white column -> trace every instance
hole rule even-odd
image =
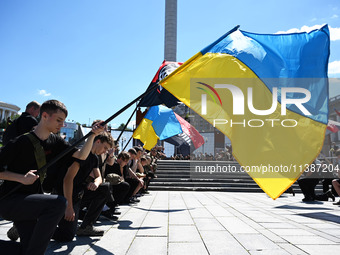
[[[15,111],[11,111],[10,116],[11,118],[15,116],[16,114],[16,112]]]
[[[6,121],[9,116],[9,110],[6,109],[5,112],[5,119]]]

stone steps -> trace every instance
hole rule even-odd
[[[190,161],[170,160],[158,160],[158,168],[156,174],[158,178],[153,179],[150,184],[149,189],[154,190],[192,191],[219,191],[242,192],[263,192],[262,190],[248,174],[244,172],[235,172],[222,175],[215,179],[207,174],[207,178],[197,178],[197,176],[192,176],[193,167],[190,172]],[[221,162],[221,163],[236,167],[238,170],[241,166],[236,162]],[[300,193],[301,191],[296,182],[292,186],[295,192]],[[211,164],[213,161],[199,161],[202,163]],[[317,189],[322,189],[320,184]],[[215,161],[213,163],[221,164]]]
[[[194,187],[190,187],[184,186],[186,187],[180,186],[158,186],[154,185],[149,187],[149,190],[166,191],[214,191],[234,192],[264,192],[258,187],[245,189],[244,187],[216,187],[218,186],[212,187],[204,187],[200,186]]]

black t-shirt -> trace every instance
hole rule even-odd
[[[80,167],[74,179],[73,184],[73,195],[77,194],[84,189],[86,189],[87,185],[90,181],[89,182],[88,178],[91,172],[94,168],[98,168],[98,157],[94,154],[90,153],[86,160],[80,161],[78,160]]]
[[[26,174],[29,170],[33,170],[37,169],[37,166],[34,153],[34,147],[30,140],[26,135],[23,135],[11,141],[5,146],[4,146],[0,152],[0,171],[5,171],[6,169],[9,171],[21,174]],[[68,143],[58,135],[52,134],[46,140],[42,141],[32,132],[34,136],[36,136],[44,149],[46,157],[46,162],[48,162],[55,157],[60,153],[71,146]],[[15,193],[33,194],[37,193],[41,193],[41,189],[40,180],[38,179],[31,185],[22,185]],[[0,195],[1,197],[6,194],[19,184],[17,182],[9,181],[5,181],[0,187]],[[66,156],[55,164],[59,165],[65,160],[69,157],[68,156],[73,154],[75,150],[73,150]]]
[[[110,165],[106,165],[105,172],[105,176],[106,176],[111,173],[118,174],[120,176],[122,176],[120,169],[120,167],[119,163],[115,162],[114,163],[111,167]],[[123,174],[124,179],[129,178],[128,169],[128,165],[125,165],[123,168]]]
[[[114,163],[113,165],[106,165],[105,172],[105,177],[109,174],[113,173],[115,174],[119,174],[117,175],[122,176],[121,172],[120,171],[120,167],[119,163],[115,162]]]

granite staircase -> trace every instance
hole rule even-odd
[[[204,191],[249,192],[264,192],[247,173],[239,171],[220,175],[217,177],[213,173],[212,175],[208,174],[200,175],[195,174],[195,166],[197,161],[193,162],[186,160],[158,160],[158,166],[156,174],[157,178],[153,179],[150,184],[149,189],[153,190],[192,191]],[[240,169],[240,165],[234,161],[223,162],[224,165],[228,165],[233,169]],[[293,183],[292,187],[295,192],[302,193],[297,183]],[[198,162],[203,165],[211,165],[212,163],[218,163],[218,161],[202,161]],[[319,184],[316,191],[322,192],[322,186]]]

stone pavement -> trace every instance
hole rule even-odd
[[[117,222],[111,222],[101,217],[98,227],[106,231],[104,236],[90,238],[80,237],[69,243],[57,243],[52,241],[46,254],[119,254],[137,255],[188,254],[275,254],[338,254],[340,249],[340,206],[335,206],[330,202],[318,202],[306,204],[301,202],[302,195],[298,194],[294,197],[287,193],[274,201],[262,193],[205,192],[152,191],[147,195],[143,196],[140,203],[132,206],[120,206],[121,214]],[[6,231],[12,225],[5,221],[0,221],[0,239],[7,239]]]

